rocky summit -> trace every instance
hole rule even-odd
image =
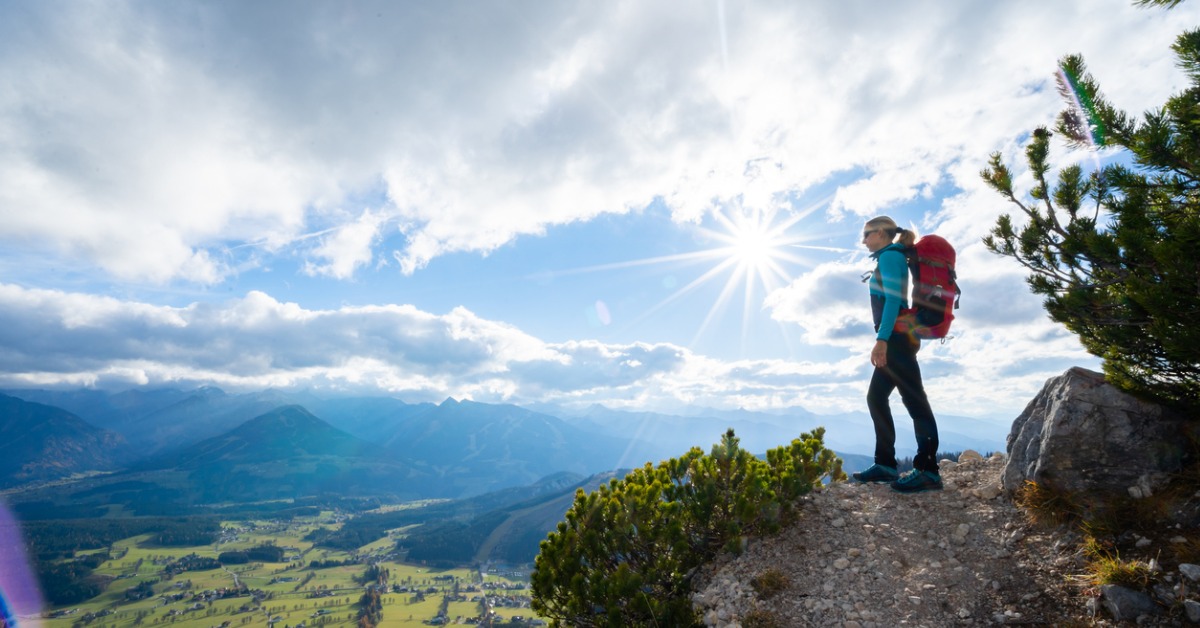
[[[1168,613],[1166,601],[1123,588],[1093,587],[1080,578],[1084,564],[1079,535],[1064,529],[1050,530],[1031,523],[1000,486],[1005,460],[1000,453],[986,459],[967,451],[957,463],[942,461],[943,491],[907,495],[895,492],[886,484],[836,483],[807,497],[798,520],[775,536],[749,540],[741,554],[725,556],[711,564],[700,578],[692,601],[706,626],[831,626],[859,628],[899,626],[1028,625],[1190,625],[1188,614]],[[1190,564],[1162,575],[1162,594],[1190,612],[1196,604],[1194,592],[1200,585],[1186,574]]]

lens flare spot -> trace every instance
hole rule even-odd
[[[597,300],[594,304],[586,309],[586,317],[589,323],[593,327],[607,326],[611,324],[612,320],[610,312],[606,304],[601,300]]]
[[[1059,67],[1056,77],[1059,93],[1069,101],[1070,107],[1064,114],[1063,121],[1073,138],[1094,148],[1105,146],[1107,133],[1103,122],[1097,112],[1094,100],[1084,87],[1082,78],[1068,65],[1064,64]]]
[[[611,315],[607,306],[603,301],[597,300],[594,307],[598,318],[601,324],[607,326],[611,324],[612,320]]]
[[[36,617],[42,610],[41,596],[25,555],[18,523],[0,501],[0,627],[11,628],[18,626],[19,617]],[[37,625],[37,621],[33,620],[29,625]]]

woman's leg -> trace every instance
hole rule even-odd
[[[867,399],[868,410],[873,421],[876,441],[874,463],[896,469],[897,463],[895,456],[895,426],[888,399],[896,386],[886,367],[874,369],[868,390]]]
[[[936,421],[924,389],[919,365],[915,356],[920,346],[903,334],[894,334],[888,345],[888,367],[900,392],[901,398],[913,422],[917,443],[917,454],[914,460],[914,467],[921,470],[939,473],[936,458],[939,442]]]

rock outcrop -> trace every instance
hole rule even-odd
[[[1002,479],[1004,488],[1011,491],[1019,488],[1028,480],[1055,490],[1084,495],[1128,495],[1135,498],[1147,497],[1167,482],[1170,473],[1179,469],[1184,460],[1189,438],[1195,438],[1200,421],[1189,420],[1161,406],[1134,397],[1106,383],[1102,374],[1076,367],[1050,380],[1015,421],[1008,437],[1008,460]]]

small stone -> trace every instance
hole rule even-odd
[[[849,566],[850,562],[847,558],[838,558],[833,563],[834,567],[838,569],[845,569]]]
[[[1200,623],[1200,602],[1188,599],[1184,601],[1185,612],[1189,620],[1193,623]]]
[[[1135,543],[1135,547],[1139,548],[1143,548],[1148,546],[1152,544],[1151,540],[1143,537],[1139,537]]]
[[[1002,493],[1002,487],[998,481],[981,487],[974,492],[975,496],[985,501],[994,499]]]
[[[1151,597],[1147,594],[1117,585],[1108,584],[1101,586],[1101,596],[1104,606],[1114,618],[1120,621],[1127,620],[1134,620],[1140,615],[1158,613],[1158,607]]]
[[[1196,582],[1200,582],[1200,565],[1188,563],[1183,563],[1179,565],[1179,571],[1190,580]]]
[[[957,613],[958,617],[962,619],[968,619],[971,615],[971,611],[966,608],[960,608]]]
[[[908,596],[908,600],[912,605],[917,606],[921,605],[922,600],[919,596]]]
[[[834,519],[830,522],[831,526],[835,528],[842,528],[845,524],[845,520],[839,517]]]
[[[1182,544],[1187,543],[1187,538],[1180,536],[1175,536],[1170,539],[1170,543],[1177,544]]]

